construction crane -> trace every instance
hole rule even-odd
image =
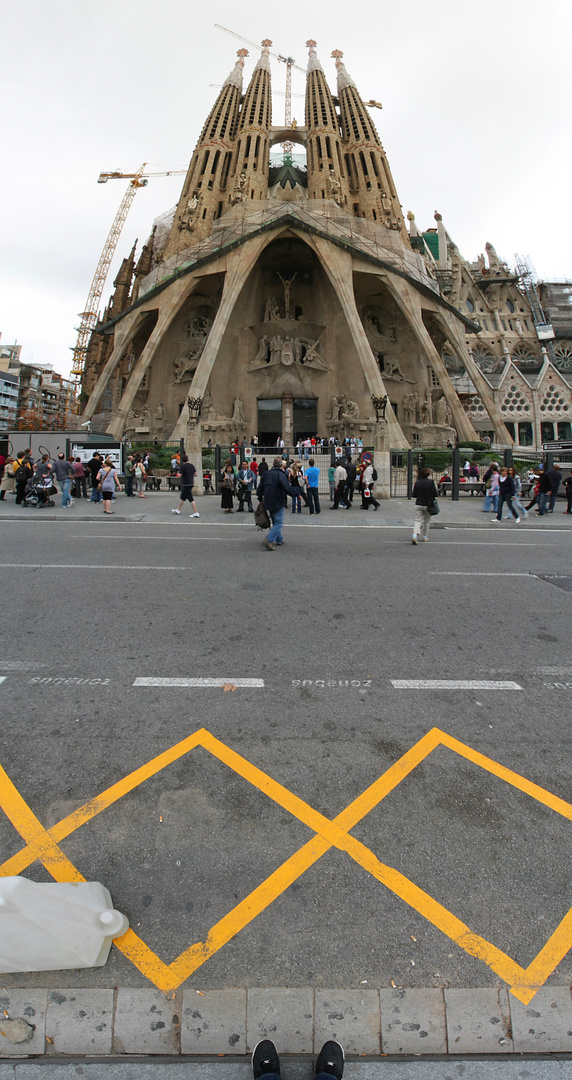
[[[261,44],[252,41],[219,24],[214,23],[215,27],[258,49],[262,47],[268,48],[270,54],[279,61],[286,64],[285,112],[285,118],[284,125],[287,130],[292,128],[292,69],[294,68],[306,75],[305,69],[296,65],[294,58],[277,53],[270,50],[272,43],[269,39],[263,40]],[[287,141],[282,144],[284,152],[284,163],[291,164],[293,145],[291,141]]]
[[[145,173],[146,162],[135,173],[127,174],[118,170],[100,173],[97,183],[105,183],[111,179],[128,179],[129,183],[109,232],[92,281],[84,310],[80,315],[80,322],[76,344],[73,349],[72,380],[72,405],[74,395],[77,401],[77,392],[84,368],[87,348],[91,334],[97,323],[99,310],[99,305],[111,263],[113,259],[122,230],[137,191],[148,184],[148,177],[159,177],[185,174],[186,169],[176,169]]]

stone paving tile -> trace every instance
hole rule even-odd
[[[505,987],[498,988],[445,989],[446,1017],[449,1054],[474,1054],[513,1053],[513,1043],[510,1032],[511,1028],[509,996]]]
[[[429,988],[427,989],[385,989],[380,991],[381,1011],[382,1051],[386,1054],[447,1054],[445,1007],[442,990]]]
[[[113,1017],[114,993],[113,989],[66,989],[49,992],[46,1021],[46,1034],[47,1040],[46,1051],[50,1055],[69,1054],[111,1054]]]
[[[247,992],[247,1049],[250,1053],[257,1042],[267,1037],[276,1043],[280,1054],[306,1054],[312,1052],[313,1016],[313,992],[312,988],[250,988]]]
[[[371,989],[361,990],[355,989],[315,990],[315,1017],[314,1052],[318,1053],[325,1040],[334,1039],[341,1043],[346,1054],[380,1054],[380,1032],[381,1028],[379,991]]]
[[[178,1054],[180,1050],[180,1023],[182,1003],[182,993],[166,997],[158,990],[121,988],[117,992],[116,1010],[114,1028],[113,1050],[117,1053],[158,1054]]]
[[[6,1011],[11,1019],[22,1018],[35,1029],[31,1040],[24,1043],[14,1043],[0,1034],[0,1056],[8,1056],[13,1057],[21,1055],[43,1054],[45,1050],[45,1026],[48,990],[38,989],[9,989],[0,991],[0,1009]]]
[[[247,994],[246,989],[222,989],[205,991],[202,996],[196,994],[195,990],[185,990],[183,996],[181,1031],[181,1053],[186,1054],[217,1054],[224,1053],[241,1055],[246,1054],[246,1022]]]
[[[571,992],[568,987],[544,987],[537,992],[529,1005],[524,1005],[511,995],[511,1011],[514,1048],[517,1053],[534,1052],[559,1052],[572,1051],[572,1003]]]
[[[15,1080],[15,1067],[11,1064],[4,1062],[0,1062],[0,1080]]]

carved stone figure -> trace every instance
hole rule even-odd
[[[270,363],[276,364],[281,362],[282,348],[283,340],[280,335],[275,335],[270,340]]]
[[[344,202],[340,180],[336,176],[334,170],[330,168],[328,182],[331,196],[338,206],[343,206]]]
[[[366,329],[370,334],[373,340],[380,338],[385,342],[397,343],[397,337],[395,325],[386,325],[380,312],[371,311],[365,314]]]
[[[264,322],[270,322],[274,320],[278,320],[281,318],[280,309],[278,301],[273,295],[267,298],[265,310]]]
[[[164,405],[161,401],[157,407],[155,414],[155,419],[162,422],[165,418],[165,410]]]
[[[290,294],[291,286],[297,276],[295,272],[290,279],[284,279],[281,274],[277,272],[280,279],[284,287],[284,319],[291,319],[290,306]]]
[[[399,361],[397,358],[389,356],[383,356],[383,375],[384,379],[408,382],[413,381],[408,379],[407,379],[401,368]]]
[[[515,327],[518,334],[522,336],[524,332],[523,326],[521,321],[520,318],[516,318],[515,323]]]
[[[236,204],[246,199],[247,177],[243,171],[239,176],[235,184],[234,190],[231,197],[231,203]]]
[[[415,392],[407,394],[403,397],[402,404],[404,415],[404,420],[405,424],[415,424],[417,421],[417,409],[419,398],[418,394]]]
[[[430,415],[428,403],[426,399],[422,399],[420,403],[419,410],[419,423],[427,426],[430,422]]]
[[[263,362],[268,363],[270,359],[269,346],[269,338],[264,334],[259,341],[259,347],[253,363],[259,363]]]
[[[283,341],[281,352],[281,363],[286,366],[289,366],[295,362],[294,339],[288,335]]]
[[[436,403],[436,421],[439,426],[443,426],[447,424],[447,410],[448,408],[446,399],[443,395]]]
[[[356,402],[350,399],[346,403],[341,418],[343,421],[352,422],[359,420],[359,408]]]
[[[427,418],[427,423],[432,424],[433,422],[433,409],[432,392],[430,388],[427,388],[425,394],[425,407]]]
[[[199,356],[191,355],[183,355],[176,358],[174,366],[174,383],[180,383],[184,381],[191,381],[198,365]]]
[[[341,420],[346,408],[346,398],[343,394],[339,396],[333,395],[332,400],[332,404],[330,416],[326,418],[333,422],[338,422]]]
[[[246,417],[244,412],[243,401],[240,397],[236,397],[233,406],[233,414],[231,420],[232,423],[243,425],[248,424],[248,420]]]
[[[201,195],[194,194],[188,201],[179,221],[178,230],[185,230],[189,232],[193,231],[195,224],[197,211]]]

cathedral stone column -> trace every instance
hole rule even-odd
[[[420,297],[405,280],[387,274],[383,279],[415,335],[424,353],[434,370],[452,414],[453,424],[457,431],[459,438],[469,441],[478,441],[478,437],[469,419],[462,406],[443,361],[422,319]]]
[[[350,254],[342,251],[319,237],[308,237],[306,242],[313,245],[332,284],[345,316],[359,357],[366,382],[370,393],[378,397],[387,397],[385,429],[388,447],[398,449],[409,449],[409,444],[393,412],[384,382],[357,310],[353,288],[353,260]]]
[[[111,434],[118,440],[123,434],[126,420],[142,381],[153,359],[156,350],[160,344],[172,320],[176,316],[187,299],[198,279],[196,274],[189,277],[173,282],[169,290],[162,294],[163,307],[159,312],[159,318],[132,372],[118,408],[107,430]]]
[[[191,398],[204,397],[213,366],[216,360],[223,336],[235,305],[249,273],[264,247],[274,239],[275,234],[265,234],[248,241],[240,247],[226,256],[226,270],[221,301],[191,384],[188,393]],[[170,442],[186,436],[186,419],[182,412],[170,436]]]

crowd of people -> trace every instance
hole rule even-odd
[[[16,455],[0,455],[0,501],[5,500],[6,493],[15,492],[15,504],[24,508],[33,505],[40,509],[55,505],[51,496],[61,492],[61,508],[66,509],[73,507],[76,500],[84,499],[97,504],[101,503],[105,514],[112,515],[111,503],[117,490],[121,490],[119,475],[112,458],[96,451],[86,463],[80,457],[72,454],[67,457],[61,451],[54,460],[45,452],[36,460],[27,448]],[[125,494],[129,497],[134,497],[133,484],[137,485],[137,494],[144,498],[145,467],[140,455],[129,455],[125,465]],[[88,481],[90,492],[88,496]]]

